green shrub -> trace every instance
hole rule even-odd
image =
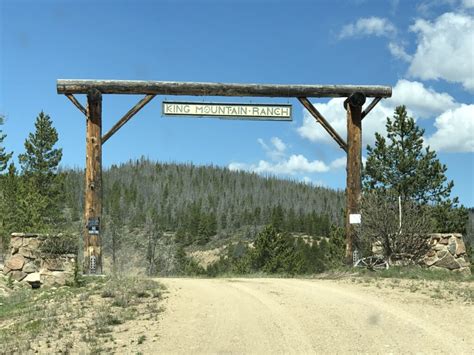
[[[53,235],[47,236],[41,244],[40,249],[42,253],[47,254],[56,255],[69,254],[73,254],[77,255],[78,249],[78,237],[71,235],[63,235]]]

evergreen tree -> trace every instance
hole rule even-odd
[[[13,232],[21,230],[21,227],[18,214],[18,206],[19,180],[14,163],[10,163],[7,174],[2,177],[1,185],[2,189],[1,197],[2,201],[2,212],[0,215],[0,227],[2,235],[6,238]]]
[[[10,184],[14,182],[9,177],[9,173],[5,176],[2,175],[5,170],[12,155],[12,153],[7,153],[3,145],[3,142],[6,136],[1,129],[1,126],[4,122],[4,117],[0,114],[0,244],[0,252],[6,251],[9,241],[10,232],[13,232],[14,224],[14,219],[11,218],[16,216],[13,212],[16,207],[16,201],[11,199],[16,197],[16,195],[11,193],[14,186]]]
[[[405,106],[398,106],[395,110],[393,119],[387,118],[386,128],[388,140],[378,133],[376,133],[375,147],[367,146],[367,152],[368,156],[363,179],[365,190],[379,190],[383,192],[389,192],[395,196],[400,196],[404,201],[411,200],[424,204],[429,203],[437,203],[447,200],[454,185],[452,181],[448,182],[445,173],[447,169],[437,158],[436,153],[428,147],[423,149],[423,138],[424,130],[419,128],[415,123],[414,119],[408,116]]]
[[[271,225],[275,228],[277,232],[281,232],[283,230],[284,224],[284,213],[282,208],[281,205],[278,205],[272,209],[271,220]]]
[[[367,147],[368,156],[363,178],[364,189],[368,192],[375,194],[393,204],[401,197],[401,206],[410,206],[414,204],[431,206],[424,210],[432,216],[433,222],[433,232],[454,231],[464,232],[467,221],[467,214],[463,206],[458,210],[458,198],[450,199],[450,194],[454,185],[453,181],[448,181],[445,174],[447,170],[446,166],[438,160],[435,152],[428,147],[423,148],[423,138],[424,130],[416,125],[414,119],[408,116],[405,106],[398,106],[395,110],[393,119],[387,118],[386,128],[387,132],[387,139],[376,132],[375,147]]]
[[[259,233],[255,241],[252,257],[252,263],[255,270],[270,273],[290,273],[292,274],[301,272],[304,262],[301,254],[297,253],[297,249],[294,244],[294,240],[285,233],[279,233],[272,225],[268,226]]]
[[[4,122],[4,118],[1,114],[0,117],[0,174],[7,168],[9,159],[11,158],[12,154],[13,153],[7,153],[3,145],[3,142],[6,137],[6,134],[4,134],[1,128],[1,124],[2,126]]]
[[[51,118],[42,111],[38,116],[35,123],[35,133],[30,133],[25,142],[25,153],[19,155],[19,159],[22,170],[22,181],[20,191],[21,199],[20,203],[21,209],[21,213],[25,230],[32,231],[42,231],[51,229],[58,225],[61,220],[61,208],[62,178],[58,171],[59,164],[62,157],[62,149],[54,147],[58,140],[58,135],[56,130],[52,125]]]

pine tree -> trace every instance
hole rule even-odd
[[[367,152],[368,156],[363,179],[365,190],[377,190],[389,193],[394,196],[400,196],[403,201],[412,200],[422,204],[431,203],[438,203],[446,200],[449,196],[454,185],[452,181],[448,182],[445,173],[447,169],[437,158],[436,153],[428,147],[423,148],[423,138],[424,130],[419,128],[415,123],[414,119],[408,116],[405,106],[398,106],[395,110],[393,119],[387,118],[386,128],[387,132],[387,140],[381,135],[377,133],[375,147],[367,146]]]
[[[2,214],[0,215],[2,227],[2,233],[9,235],[16,230],[22,230],[18,216],[18,200],[19,180],[14,163],[10,163],[7,174],[2,177],[2,199],[3,203],[2,210]]]
[[[12,153],[7,153],[3,146],[3,142],[6,136],[0,128],[0,241],[2,247],[0,251],[5,251],[9,243],[9,237],[11,232],[13,232],[14,224],[14,220],[11,218],[16,215],[12,213],[16,206],[16,201],[11,201],[12,196],[14,199],[17,195],[10,193],[12,186],[10,185],[11,181],[8,172],[6,176],[1,175],[5,170],[12,155]],[[0,114],[0,127],[4,122],[4,117]]]
[[[398,106],[395,110],[393,119],[386,118],[387,139],[377,133],[375,147],[367,147],[368,156],[363,178],[364,190],[372,195],[365,199],[368,209],[376,200],[378,205],[387,205],[387,213],[395,204],[398,210],[397,198],[401,199],[402,210],[407,209],[420,212],[416,220],[424,220],[427,213],[433,219],[432,232],[444,232],[448,230],[451,232],[464,231],[467,220],[467,214],[463,206],[458,210],[458,197],[450,199],[450,194],[454,185],[453,181],[448,181],[445,174],[447,170],[446,166],[440,163],[435,152],[431,150],[429,146],[423,148],[423,138],[424,130],[416,125],[414,119],[408,116],[405,106]],[[400,239],[403,234],[403,216],[402,218],[402,228],[396,232]],[[374,223],[382,224],[382,219],[374,220]],[[420,233],[419,237],[423,238],[421,230],[412,233]],[[377,226],[369,226],[377,232]],[[389,233],[385,239],[394,237]]]
[[[6,133],[5,135],[1,129],[0,130],[0,174],[6,169],[8,165],[8,161],[9,161],[12,155],[12,153],[8,153],[6,152],[4,147],[3,146],[3,142],[6,137]],[[3,125],[4,121],[4,117],[0,114],[0,126]]]
[[[62,149],[54,147],[58,140],[58,135],[56,130],[52,125],[51,118],[42,111],[38,116],[35,123],[36,132],[30,133],[25,142],[25,153],[19,155],[19,159],[22,170],[22,181],[20,191],[21,199],[20,204],[25,230],[38,231],[42,231],[52,229],[60,223],[61,219],[61,208],[62,178],[58,171],[59,164],[62,157]]]

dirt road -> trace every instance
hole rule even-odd
[[[324,280],[284,279],[257,279],[160,279],[167,287],[169,292],[164,302],[165,310],[157,328],[158,339],[140,350],[145,353],[232,353],[236,354],[251,353],[260,354],[293,353],[297,354],[310,353],[330,354],[335,353],[425,353],[474,354],[473,325],[473,306],[425,302],[425,298],[412,295],[408,298],[386,291],[387,297],[374,288],[348,283]]]

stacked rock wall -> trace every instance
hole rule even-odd
[[[461,234],[452,233],[450,234],[433,234],[430,238],[430,249],[423,260],[425,265],[430,268],[440,268],[470,273],[470,263],[466,252],[466,248]]]
[[[75,254],[66,254],[56,255],[46,254],[41,251],[41,244],[50,236],[37,234],[12,233],[10,247],[10,253],[7,257],[3,269],[3,273],[14,280],[20,282],[25,282],[29,284],[34,288],[38,288],[42,285],[49,286],[58,285],[60,286],[73,281],[76,258]]]

